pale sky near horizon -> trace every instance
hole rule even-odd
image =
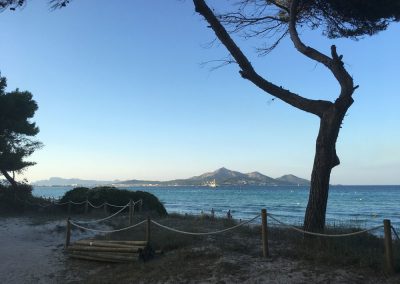
[[[6,11],[0,14],[2,37],[0,41],[0,72],[8,81],[8,91],[18,88],[32,92],[40,108],[34,118],[41,130],[38,138],[45,146],[30,157],[38,164],[26,170],[24,177],[31,181],[53,177],[111,180],[138,179],[164,180],[194,176],[222,167],[243,172],[258,171],[274,178],[288,174],[310,179],[319,122],[317,118],[276,100],[240,77],[237,66],[231,65],[210,72],[211,65],[204,66],[200,63],[225,57],[228,53],[221,44],[208,45],[214,38],[212,31],[194,10],[192,1],[137,1],[75,0],[65,9],[50,12],[46,1],[29,1],[24,10]],[[399,23],[378,35],[357,41],[347,40],[326,40],[318,31],[301,33],[304,42],[327,53],[331,44],[336,44],[349,72],[360,87],[354,94],[355,102],[349,110],[338,138],[337,150],[342,164],[332,170],[331,184],[400,184],[400,121],[399,70],[400,56]],[[273,82],[309,98],[332,100],[337,97],[339,88],[333,76],[323,67],[299,54],[287,37],[271,54],[259,58],[254,52],[255,42],[238,41],[260,73]]]

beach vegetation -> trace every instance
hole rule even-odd
[[[122,189],[118,189],[110,186],[103,186],[94,188],[78,187],[66,192],[60,200],[60,204],[71,201],[78,203],[88,200],[95,206],[98,206],[106,202],[110,204],[122,206],[128,204],[131,199],[134,203],[142,199],[141,211],[152,212],[158,215],[163,216],[167,215],[167,212],[164,206],[157,197],[150,193],[142,191],[134,191]],[[75,212],[84,212],[84,205],[72,205],[71,209]],[[109,211],[112,212],[119,210],[121,208],[116,208],[109,206]]]
[[[37,211],[40,205],[44,206],[51,204],[50,200],[38,197],[32,195],[32,188],[30,185],[23,183],[18,183],[15,187],[11,185],[4,184],[0,184],[0,213],[5,214],[17,214]]]
[[[307,273],[306,278],[311,279],[313,275],[327,271],[340,271],[344,268],[348,271],[356,271],[366,279],[385,276],[385,262],[383,241],[381,237],[367,233],[355,236],[343,238],[304,238],[304,235],[285,227],[272,226],[268,227],[270,257],[262,258],[261,225],[245,225],[234,230],[222,234],[200,235],[196,236],[177,233],[160,228],[151,224],[151,246],[157,251],[162,251],[163,255],[143,265],[135,265],[133,270],[125,268],[129,265],[114,266],[112,272],[106,268],[102,268],[109,273],[101,273],[102,277],[106,275],[117,275],[118,280],[123,282],[128,280],[141,279],[148,282],[163,282],[182,274],[183,279],[200,280],[207,276],[207,271],[218,271],[223,274],[233,275],[237,280],[243,275],[254,275],[245,272],[255,265],[264,266],[269,270],[271,265],[278,265],[284,260],[283,272],[287,268],[286,263],[302,263],[302,266],[294,266],[290,268],[302,273]],[[208,216],[182,215],[173,213],[165,217],[155,216],[151,218],[166,226],[189,232],[211,232],[232,227],[238,221],[224,218],[212,218]],[[97,235],[95,239],[116,240],[145,240],[146,236],[145,223],[143,225],[124,231],[103,235]],[[326,226],[327,233],[338,234],[354,232],[361,228],[344,225],[338,226]],[[396,266],[396,270],[400,272],[400,241],[393,241],[393,248]],[[115,228],[121,228],[126,226],[126,218],[121,217],[111,220],[108,224]],[[148,217],[146,214],[139,213],[134,215],[134,225]],[[363,283],[363,279],[357,279],[358,283]]]
[[[38,108],[38,104],[34,101],[31,93],[27,91],[21,91],[17,89],[10,92],[6,92],[7,83],[6,78],[0,76],[0,172],[13,187],[14,189],[18,189],[19,187],[15,179],[15,173],[21,172],[28,167],[36,164],[31,161],[26,161],[25,158],[31,155],[36,150],[43,145],[38,141],[31,139],[39,133],[39,129],[34,122],[29,121],[34,115]]]

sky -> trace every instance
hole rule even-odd
[[[75,0],[63,10],[50,11],[47,1],[31,1],[21,10],[0,13],[1,38],[0,43],[0,72],[8,81],[8,92],[16,88],[30,91],[40,107],[33,119],[41,129],[37,137],[45,145],[28,159],[37,162],[17,178],[32,181],[54,177],[106,180],[127,179],[165,180],[190,177],[222,167],[243,172],[258,171],[274,178],[288,174],[310,179],[319,124],[317,117],[294,108],[270,96],[240,77],[238,67],[233,64],[213,70],[214,64],[207,62],[224,58],[229,53],[214,38],[212,31],[194,10],[192,1],[139,0],[135,1]],[[331,44],[336,44],[339,54],[343,54],[346,68],[359,86],[353,97],[355,101],[349,110],[338,138],[337,149],[341,164],[332,171],[331,184],[400,184],[400,126],[399,66],[400,58],[399,23],[378,35],[357,41],[340,39],[329,40],[321,36],[320,31],[302,31],[300,35],[305,43],[327,54]],[[267,39],[248,41],[235,37],[259,73],[269,80],[301,95],[314,99],[334,100],[339,92],[338,84],[326,68],[306,58],[295,50],[288,37],[269,55],[261,57],[253,51]],[[207,1],[214,6],[225,2]]]

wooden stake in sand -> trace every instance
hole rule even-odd
[[[262,209],[261,211],[262,223],[262,235],[263,253],[263,257],[268,257],[269,255],[268,239],[267,220],[267,211],[266,209]]]
[[[394,274],[394,263],[392,247],[392,239],[391,228],[391,224],[390,220],[386,219],[383,220],[384,226],[384,237],[385,255],[387,272],[390,274]]]
[[[85,214],[89,213],[88,212],[88,209],[89,203],[88,199],[86,199],[85,206]]]
[[[146,229],[146,242],[149,243],[150,243],[151,230],[150,232],[151,221],[150,217],[147,218]]]
[[[130,199],[129,204],[129,225],[132,225],[133,223],[133,203],[132,199]]]
[[[65,248],[68,248],[69,244],[70,246],[70,242],[71,228],[70,217],[68,217],[66,227],[66,235]]]

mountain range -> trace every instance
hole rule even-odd
[[[223,167],[215,171],[206,173],[186,179],[179,179],[167,181],[157,181],[135,180],[137,179],[122,181],[100,181],[92,180],[70,179],[66,179],[53,177],[47,180],[42,180],[31,183],[36,186],[85,186],[108,185],[112,185],[121,187],[136,186],[207,186],[211,185],[222,186],[308,186],[310,181],[291,175],[285,175],[278,178],[273,178],[262,174],[258,172],[245,173],[229,170]]]

